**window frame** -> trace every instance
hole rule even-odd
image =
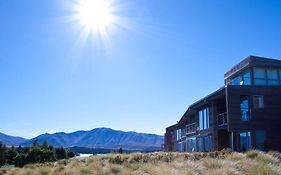
[[[265,108],[264,99],[264,95],[253,95],[253,108],[256,109],[264,109]],[[257,105],[256,100],[258,100],[258,104]],[[262,103],[259,102],[261,102],[260,99],[262,99]],[[261,104],[263,105],[260,105]]]
[[[281,84],[281,69],[274,68],[270,67],[254,67],[253,70],[253,79],[254,85],[259,86],[280,86]],[[257,70],[264,70],[264,78],[259,77],[255,76],[257,75]],[[277,75],[275,78],[270,77],[270,71],[276,71]]]
[[[200,131],[209,129],[210,127],[210,107],[205,107],[198,111],[199,125],[199,129]]]

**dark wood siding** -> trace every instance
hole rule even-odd
[[[234,131],[238,132],[245,131],[252,131],[254,134],[254,131],[266,131],[267,138],[266,141],[267,146],[270,149],[281,150],[281,135],[279,132],[281,125],[281,87],[279,86],[275,87],[271,86],[228,86],[226,91],[227,95],[227,109],[228,119],[229,123],[228,128],[229,131]],[[250,112],[251,117],[250,121],[241,121],[240,101],[240,97],[244,95],[249,96],[249,100]],[[264,109],[257,109],[253,108],[253,95],[260,95],[264,96]],[[253,141],[255,140],[253,137]]]

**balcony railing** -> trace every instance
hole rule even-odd
[[[186,127],[182,129],[182,133],[180,134],[182,134],[182,138],[186,137],[186,135],[195,133],[196,131],[196,123],[192,123],[184,126]]]
[[[222,126],[227,125],[227,113],[225,112],[223,113],[222,113],[218,115],[217,116],[218,122],[218,126]]]

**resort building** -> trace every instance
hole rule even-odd
[[[165,139],[165,150],[168,151],[190,152],[195,151],[210,151],[221,150],[225,148],[230,148],[234,151],[245,151],[250,149],[265,150],[276,150],[281,151],[281,119],[281,60],[272,59],[254,56],[249,56],[224,74],[224,79],[225,85],[221,88],[189,106],[186,111],[178,122],[170,127],[166,128]]]

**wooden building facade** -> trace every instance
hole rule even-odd
[[[199,151],[208,151],[221,150],[225,148],[230,148],[235,151],[245,151],[250,149],[265,150],[276,150],[281,151],[281,135],[279,133],[281,126],[281,60],[278,60],[253,56],[249,56],[224,74],[225,86],[189,106],[187,110],[181,118],[178,123],[166,128],[165,139],[165,151],[172,151],[188,152]]]

